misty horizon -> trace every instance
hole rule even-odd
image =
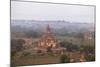
[[[51,22],[63,23],[93,23],[94,25],[94,22],[83,22],[71,21],[59,20],[32,20],[34,19],[30,20],[22,20],[24,19],[17,20],[19,19],[15,20],[17,19],[12,19],[11,22],[15,21],[19,21],[22,22],[20,21],[25,22],[34,22],[32,23],[37,22],[43,22],[43,23],[47,22],[48,24],[48,22],[53,23]]]

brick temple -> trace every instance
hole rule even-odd
[[[43,35],[42,36],[38,41],[37,47],[34,48],[35,51],[39,51],[38,50],[45,53],[49,51],[48,50],[52,51],[54,53],[63,53],[66,49],[67,48],[60,47],[60,45],[58,41],[51,30],[49,25],[47,25],[46,29]]]

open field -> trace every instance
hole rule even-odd
[[[53,56],[47,55],[49,56],[29,56],[25,57],[24,55],[24,57],[16,58],[14,61],[15,65],[27,65],[34,64],[32,65],[43,64],[49,64],[60,63],[60,59],[59,61],[60,57],[61,56]]]

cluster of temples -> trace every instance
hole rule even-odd
[[[67,48],[60,47],[58,40],[57,40],[51,30],[49,25],[47,25],[45,32],[42,36],[38,41],[37,47],[34,48],[34,51],[38,51],[45,52],[52,51],[54,53],[63,53],[66,49]]]

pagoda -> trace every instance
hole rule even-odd
[[[66,48],[64,48],[60,47],[58,40],[57,40],[51,30],[49,25],[48,24],[44,33],[40,39],[38,41],[37,47],[35,49],[40,51],[43,52],[47,52],[49,48],[53,53],[60,53],[66,50]]]
[[[48,24],[46,30],[46,31],[42,37],[40,39],[38,43],[38,47],[46,49],[47,48],[57,48],[58,47],[58,43],[57,39],[56,39],[51,31],[50,27],[49,26]]]

